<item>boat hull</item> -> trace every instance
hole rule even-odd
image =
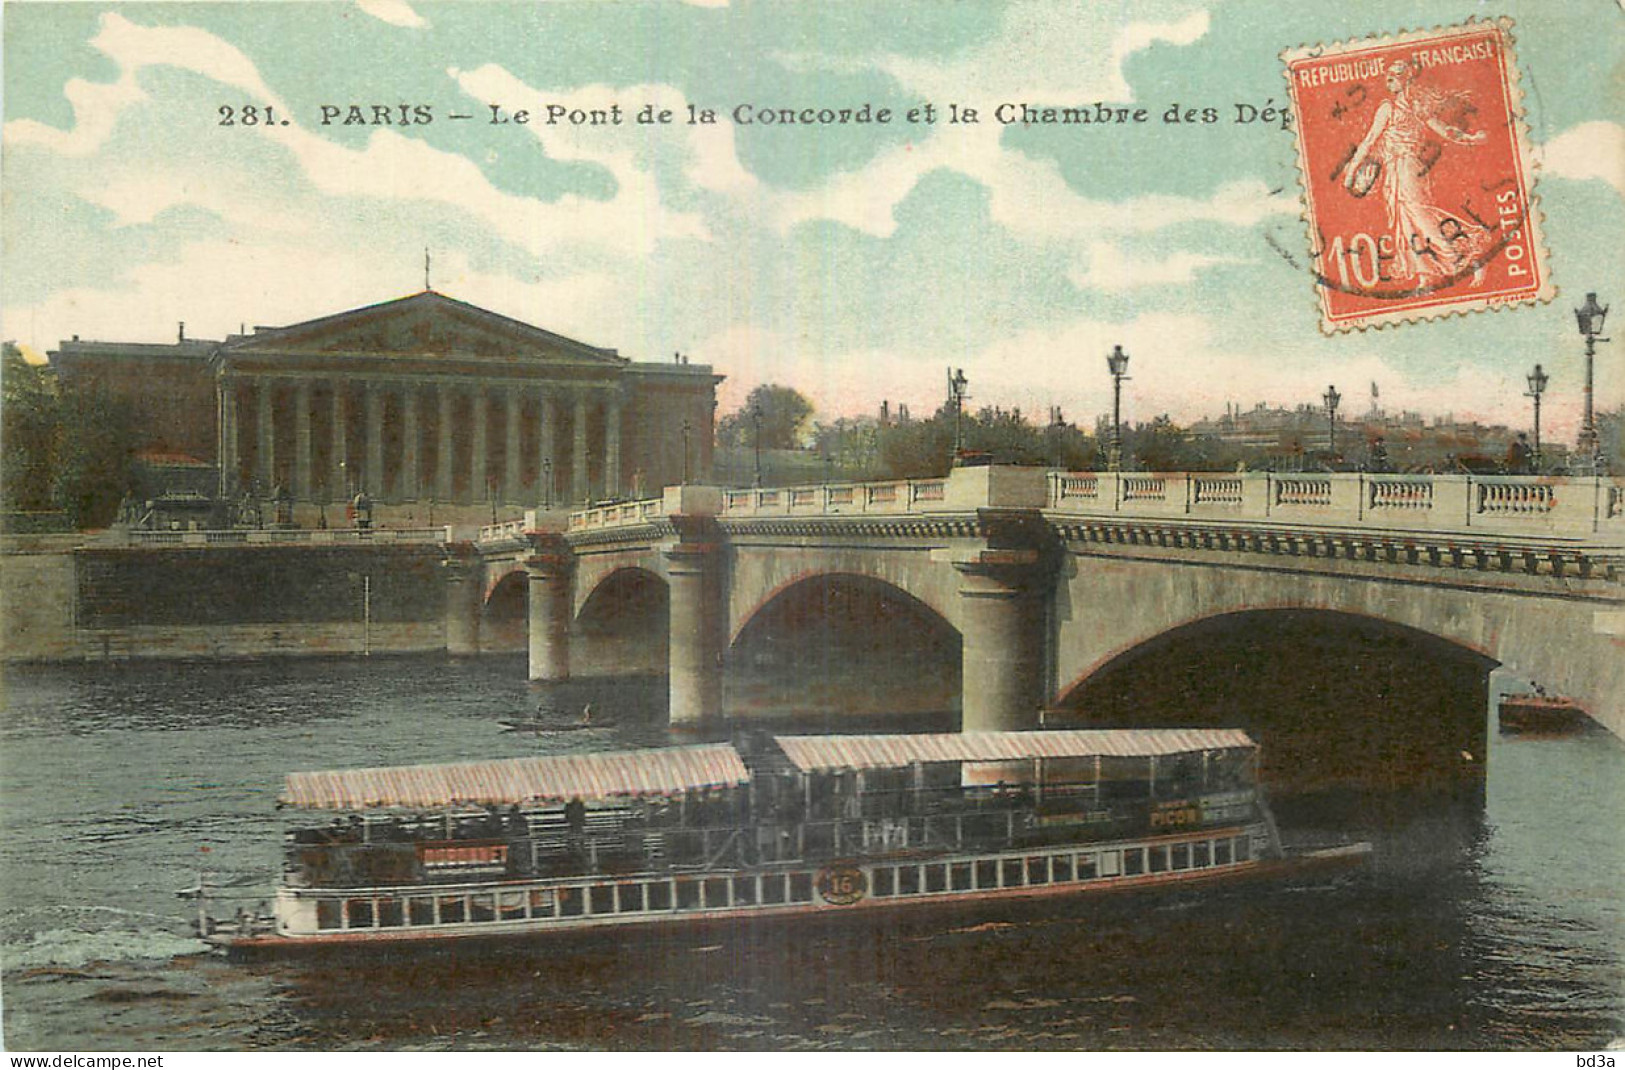
[[[677,935],[805,923],[898,925],[904,923],[941,925],[953,919],[996,920],[1038,906],[1050,906],[1139,893],[1334,874],[1362,865],[1370,855],[1370,845],[1362,843],[1239,862],[1221,867],[1117,875],[1103,878],[1006,887],[896,895],[864,895],[850,902],[830,901],[821,891],[811,902],[741,907],[480,922],[452,925],[351,929],[318,933],[217,931],[206,936],[206,941],[234,956],[394,953],[414,948],[429,949],[468,944],[484,946],[563,941],[668,939]],[[964,865],[991,860],[962,858],[910,864]],[[865,880],[873,882],[876,866],[864,865]],[[1008,855],[990,861],[1013,861]]]

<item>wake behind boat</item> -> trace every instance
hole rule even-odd
[[[424,766],[289,774],[280,802],[290,808],[341,813],[327,824],[295,828],[286,835],[285,875],[272,911],[221,922],[202,915],[200,935],[216,946],[240,952],[432,943],[471,938],[513,939],[601,930],[623,933],[775,918],[895,915],[939,904],[993,914],[1023,901],[1153,886],[1177,886],[1352,865],[1370,852],[1364,843],[1299,853],[1285,851],[1257,783],[1257,747],[1245,733],[1221,728],[759,737],[752,745],[717,744]]]

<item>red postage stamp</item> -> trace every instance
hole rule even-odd
[[[1500,20],[1292,50],[1282,53],[1290,88],[1314,275],[1325,331],[1334,332],[1506,305],[1547,301],[1553,294],[1541,236],[1509,20]]]

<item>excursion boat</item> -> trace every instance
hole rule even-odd
[[[304,824],[286,833],[284,874],[271,909],[214,920],[200,887],[199,933],[210,944],[236,952],[375,946],[687,926],[754,919],[890,915],[948,903],[981,911],[1017,901],[1161,885],[1174,886],[1357,863],[1370,849],[1366,843],[1288,854],[1257,784],[1258,748],[1243,731],[1220,729],[1034,731],[898,735],[757,735],[729,744],[529,757],[482,762],[289,774],[280,803],[295,810],[335,812],[326,824]]]

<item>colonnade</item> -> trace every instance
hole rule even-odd
[[[263,492],[280,485],[301,501],[343,499],[363,490],[375,498],[394,501],[454,500],[565,504],[621,493],[623,395],[613,385],[355,377],[310,377],[240,374],[221,377],[217,388],[222,494],[234,494],[243,481],[256,480]],[[535,424],[533,456],[528,458],[522,442],[527,419]],[[501,412],[500,454],[492,438],[493,409]],[[424,457],[432,452],[433,470],[425,471]]]

